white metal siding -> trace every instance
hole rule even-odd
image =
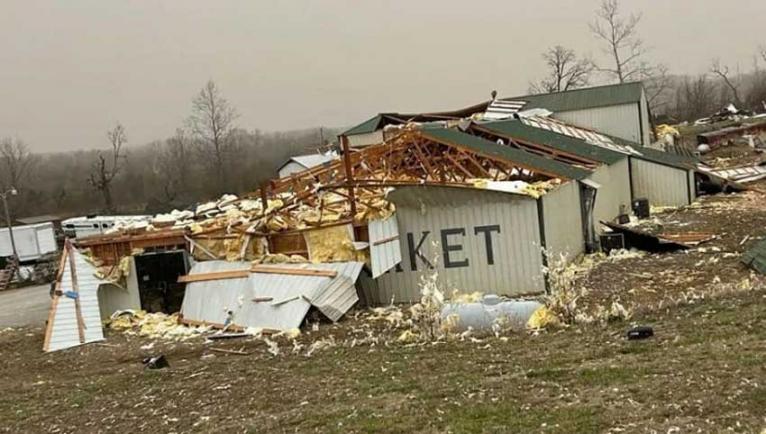
[[[575,182],[570,182],[547,194],[542,197],[545,232],[545,245],[550,257],[558,259],[563,253],[567,260],[571,260],[584,251],[584,240],[579,185]]]
[[[389,198],[396,204],[402,256],[401,269],[394,269],[377,279],[378,290],[371,294],[365,294],[365,299],[373,303],[412,302],[420,299],[419,280],[431,272],[419,258],[415,257],[417,269],[412,270],[408,234],[412,234],[414,245],[418,244],[424,231],[430,232],[421,249],[422,254],[430,261],[437,257],[436,269],[441,287],[448,292],[455,290],[462,292],[479,292],[514,295],[544,291],[539,225],[536,200],[525,196],[488,191],[441,187],[405,187],[393,192]],[[449,254],[453,262],[468,260],[468,266],[446,268],[440,239],[442,231],[448,229],[465,229],[465,235],[456,234],[447,236],[449,244],[462,246]],[[476,227],[498,225],[501,233],[491,232],[493,263],[490,265],[485,232],[476,233]]]
[[[372,274],[372,278],[376,278],[393,268],[400,263],[402,259],[396,214],[386,219],[370,221],[368,226]]]
[[[620,205],[624,205],[626,212],[630,210],[631,201],[629,165],[628,158],[624,158],[616,163],[609,165],[605,165],[598,167],[589,178],[601,185],[597,192],[593,215],[594,225],[597,233],[604,231],[598,221],[608,221],[613,219],[619,215]]]
[[[350,147],[359,147],[373,145],[381,143],[384,141],[383,130],[381,129],[370,133],[351,135],[347,136]]]
[[[299,327],[311,305],[315,306],[331,320],[336,321],[359,300],[354,285],[363,265],[357,262],[326,264],[311,264],[308,268],[315,269],[334,270],[338,273],[336,277],[252,273],[246,278],[216,280],[195,282],[187,284],[182,307],[183,318],[221,324],[225,323],[228,310],[233,312],[233,324],[245,327],[258,327],[274,329],[289,329]],[[207,261],[195,264],[189,274],[250,269],[250,262]],[[270,297],[273,301],[259,302],[252,301],[257,297]],[[273,266],[292,268],[303,266],[295,264],[284,265]]]
[[[278,173],[280,178],[289,177],[291,174],[301,172],[307,170],[306,167],[294,161],[290,161],[281,168]]]
[[[607,134],[618,137],[638,143],[642,140],[640,128],[639,113],[639,104],[635,103],[579,110],[557,112],[553,114],[554,118],[573,124],[580,127],[592,129]]]
[[[652,206],[681,206],[689,204],[688,174],[687,170],[675,168],[631,157],[631,170],[634,198],[647,198]]]
[[[74,253],[81,312],[84,325],[84,343],[104,340],[98,299],[98,287],[106,282],[95,277],[96,269],[76,249],[72,249]],[[51,323],[47,326],[52,328],[47,351],[53,351],[80,345],[76,309],[74,300],[63,295],[58,297],[55,313]],[[67,260],[59,289],[64,293],[73,291],[72,278],[72,272],[68,258]]]
[[[52,223],[44,223],[42,224],[17,226],[13,226],[13,237],[18,255],[21,261],[32,261],[37,259],[42,255],[56,251],[56,247],[54,231]],[[8,228],[0,228],[0,256],[12,256],[13,251]]]

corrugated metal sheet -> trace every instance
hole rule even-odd
[[[642,140],[639,106],[638,102],[628,104],[569,111],[560,111],[554,113],[554,117],[568,123],[576,125],[580,127],[591,129],[610,135],[615,136],[640,144]]]
[[[439,283],[447,291],[457,290],[467,292],[477,291],[507,295],[541,292],[545,289],[540,246],[540,234],[536,200],[526,196],[491,191],[440,187],[402,187],[391,193],[388,198],[396,205],[400,237],[399,243],[404,259],[398,268],[390,271],[377,279],[377,289],[368,288],[364,298],[372,303],[411,302],[420,300],[420,279],[432,272],[424,260],[435,263]],[[449,248],[449,259],[445,255],[443,239],[447,241]],[[418,243],[422,257],[417,255]]]
[[[532,127],[551,131],[563,135],[582,140],[592,145],[601,147],[616,152],[629,155],[634,154],[639,154],[639,152],[629,146],[622,145],[617,143],[607,136],[594,131],[568,124],[556,119],[548,117],[535,117],[521,118],[521,120],[524,124]]]
[[[724,169],[715,169],[710,171],[714,174],[732,181],[741,182],[751,182],[766,177],[766,165],[755,165],[753,166],[747,166]]]
[[[558,259],[562,253],[569,261],[584,251],[584,239],[579,185],[575,183],[568,183],[548,193],[541,198],[543,202],[543,211],[545,230],[545,243],[548,254],[552,257]]]
[[[753,245],[753,246],[742,255],[741,261],[755,270],[762,274],[766,274],[766,240],[762,240]]]
[[[483,117],[487,120],[494,120],[507,119],[513,117],[513,115],[523,108],[526,103],[525,101],[511,100],[493,100],[487,108]]]
[[[52,307],[55,311],[47,327],[51,329],[45,333],[49,338],[46,343],[46,351],[55,351],[97,341],[104,340],[99,307],[98,294],[99,285],[107,282],[95,277],[96,268],[87,261],[76,249],[71,249],[74,253],[76,277],[78,285],[81,313],[84,325],[84,342],[80,341],[78,329],[75,301],[67,296],[57,296],[58,300],[53,302]],[[59,289],[64,293],[73,291],[72,272],[69,261],[67,259]]]
[[[613,150],[603,146],[595,146],[584,139],[585,134],[577,134],[577,131],[564,131],[570,134],[554,131],[553,126],[547,127],[542,124],[544,118],[530,118],[528,125],[520,120],[512,120],[484,123],[477,126],[481,129],[488,130],[498,135],[524,142],[548,146],[555,149],[595,161],[610,164],[625,158],[625,153],[620,150]],[[548,121],[552,123],[561,124],[556,121]]]
[[[603,165],[596,169],[590,179],[597,182],[602,186],[598,189],[593,213],[594,219],[594,226],[597,232],[603,232],[603,227],[597,223],[602,220],[610,221],[619,215],[620,206],[624,204],[626,212],[630,210],[631,201],[629,165],[628,158],[623,159],[611,165]]]
[[[399,240],[399,229],[396,214],[384,220],[376,220],[370,221],[368,226],[372,271],[372,277],[376,278],[393,268],[402,261],[401,250]]]
[[[693,183],[689,184],[689,171],[631,157],[631,173],[634,198],[647,198],[652,206],[681,206],[690,204],[689,198],[690,194],[689,187],[694,187]]]
[[[363,264],[355,262],[325,264],[290,264],[274,265],[278,267],[336,270],[338,274],[333,278],[318,276],[308,276],[253,273],[247,278],[206,281],[187,284],[182,310],[185,319],[222,324],[226,322],[229,310],[233,312],[233,324],[245,327],[258,327],[272,329],[289,329],[299,327],[311,305],[315,306],[331,320],[336,321],[358,301],[355,284]],[[249,262],[206,261],[195,264],[189,274],[194,274],[245,269],[251,267]],[[255,298],[271,298],[271,300],[256,302]]]
[[[354,147],[359,147],[373,145],[381,143],[384,141],[384,133],[382,129],[372,132],[347,136],[349,142],[349,146]]]
[[[610,106],[622,105],[630,103],[637,104],[642,97],[643,87],[639,81],[630,83],[625,83],[591,87],[553,93],[532,95],[511,98],[517,100],[524,100],[528,102],[527,109],[536,108],[544,108],[556,112],[587,109]]]

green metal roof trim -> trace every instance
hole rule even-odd
[[[543,145],[584,158],[611,165],[627,157],[627,155],[590,144],[582,140],[562,134],[526,125],[518,120],[508,120],[506,121],[499,121],[482,124],[476,124],[478,128],[489,130],[501,136],[508,137],[524,142]]]
[[[502,98],[506,100],[517,100],[528,101],[522,109],[543,108],[556,112],[634,103],[640,102],[643,87],[641,82],[627,83],[585,88],[554,93],[532,95],[510,98]]]
[[[527,167],[568,179],[579,180],[588,177],[591,173],[587,170],[575,167],[527,152],[489,141],[454,129],[436,128],[422,129],[423,135],[437,142],[465,147],[482,154],[501,158]]]
[[[674,153],[659,150],[643,146],[634,142],[617,137],[606,135],[616,143],[623,145],[630,146],[643,155],[631,155],[632,158],[642,159],[648,161],[684,169],[695,169],[697,165],[700,161],[696,157],[686,156]]]
[[[762,240],[756,244],[742,255],[741,260],[743,263],[762,274],[766,274],[766,240]]]
[[[370,119],[343,132],[339,135],[353,135],[371,133],[375,131],[381,127],[381,123],[383,119],[383,116],[379,114]]]
[[[698,162],[696,158],[684,156],[637,145],[632,146],[643,155],[641,156],[632,156],[632,157],[667,165],[688,170],[695,169]]]

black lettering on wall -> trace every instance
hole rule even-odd
[[[417,263],[416,259],[420,258],[423,263],[430,269],[434,269],[434,267],[428,260],[421,252],[420,249],[431,231],[423,231],[420,239],[416,247],[415,245],[413,233],[407,233],[408,246],[409,250],[410,263],[412,271],[417,271]]]
[[[462,243],[458,244],[449,244],[449,239],[447,238],[451,235],[460,235],[464,237],[466,232],[464,228],[453,228],[451,229],[445,229],[441,230],[441,241],[444,260],[445,268],[456,268],[469,266],[469,262],[468,257],[461,261],[453,261],[450,253],[462,251],[463,247]]]
[[[499,225],[488,225],[484,226],[476,226],[474,230],[476,236],[481,233],[484,233],[485,244],[486,248],[487,260],[488,265],[494,265],[494,257],[492,237],[492,232],[496,232],[499,234],[501,233]]]

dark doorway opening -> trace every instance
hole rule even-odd
[[[140,299],[142,308],[148,312],[157,312],[174,313],[180,310],[185,290],[185,284],[177,282],[179,276],[187,274],[188,268],[188,262],[187,253],[181,249],[176,251],[154,252],[135,256],[135,261]]]

